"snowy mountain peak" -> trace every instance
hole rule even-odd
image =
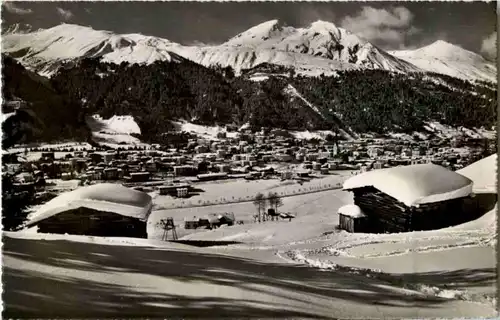
[[[220,65],[232,67],[238,73],[242,70],[264,64],[279,65],[294,69],[297,73],[306,75],[335,74],[338,70],[365,69],[379,69],[402,73],[428,71],[440,73],[462,78],[496,81],[496,66],[477,54],[441,40],[416,50],[396,51],[388,53],[355,34],[330,22],[318,20],[303,28],[288,27],[280,20],[275,19],[258,24],[217,46],[184,46],[161,38],[139,34],[118,34],[108,31],[95,30],[90,27],[64,23],[49,29],[28,32],[29,27],[18,25],[11,26],[2,38],[3,51],[14,56],[27,68],[46,76],[54,74],[60,66],[75,59],[100,57],[105,61],[119,63],[123,62],[149,64],[159,60],[166,61],[182,61],[183,57],[206,66]]]
[[[456,46],[450,43],[443,40],[436,40],[436,41],[429,45],[428,47],[445,48],[447,48],[456,47]]]
[[[431,44],[415,50],[409,50],[393,51],[389,53],[409,62],[424,70],[448,75],[459,78],[466,79],[484,80],[494,82],[496,82],[496,77],[497,69],[495,64],[484,59],[481,55],[465,49],[457,45],[441,40],[437,40]]]
[[[333,23],[321,20],[314,21],[316,22],[311,23],[308,29],[320,32],[322,31],[331,32],[338,32],[339,30],[339,28],[333,24]]]
[[[442,40],[438,40],[427,46],[421,48],[417,50],[419,53],[424,54],[435,56],[448,57],[454,57],[459,58],[465,56],[465,55],[470,56],[475,56],[479,57],[479,55],[470,51],[466,50],[461,47]]]
[[[273,64],[295,69],[296,73],[312,75],[334,74],[339,70],[346,70],[363,68],[382,69],[399,72],[418,71],[413,65],[398,59],[375,47],[365,40],[341,28],[336,27],[333,23],[319,20],[304,28],[296,28],[287,26],[281,21],[274,19],[259,24],[241,33],[219,46],[183,46],[161,38],[136,34],[115,34],[109,31],[98,31],[89,27],[70,24],[63,24],[36,33],[18,34],[10,34],[2,38],[4,52],[11,54],[27,67],[41,74],[49,76],[56,72],[60,65],[72,60],[87,57],[100,57],[105,61],[117,63],[125,62],[138,63],[151,63],[158,60],[179,61],[184,57],[206,66],[214,65],[231,66],[237,73],[244,69],[249,69],[261,64]]]
[[[262,31],[264,32],[269,31],[273,31],[280,30],[283,25],[284,27],[284,23],[280,22],[278,19],[274,19],[262,23],[246,31],[252,31],[257,32]]]
[[[247,46],[253,44],[259,43],[265,41],[278,35],[284,30],[285,24],[276,19],[274,19],[259,24],[237,35],[226,42],[225,45],[234,46]]]
[[[303,28],[297,28],[286,26],[278,20],[271,20],[253,27],[231,39],[221,46],[207,50],[203,61],[217,61],[222,65],[230,65],[238,71],[244,68],[251,68],[260,63],[269,63],[294,67],[298,73],[303,73],[300,69],[305,70],[309,74],[330,74],[338,70],[363,68],[382,69],[399,72],[420,71],[419,69],[384,52],[367,41],[328,21],[318,20]],[[309,60],[308,65],[304,65],[305,60]],[[305,66],[299,68],[298,63]]]
[[[179,61],[183,59],[177,55],[171,55],[169,50],[176,44],[164,39],[133,34],[127,35],[119,35],[109,31],[99,31],[87,26],[64,23],[51,28],[23,34],[17,33],[6,34],[2,38],[3,52],[16,56],[20,62],[32,70],[46,76],[51,76],[64,64],[73,60],[83,58],[101,58],[105,61],[115,63],[128,62],[142,64],[149,64],[159,60],[166,61]]]

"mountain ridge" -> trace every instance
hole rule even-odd
[[[184,58],[206,66],[231,66],[238,74],[244,69],[250,69],[262,63],[274,64],[294,69],[296,73],[308,76],[335,75],[339,70],[380,69],[396,72],[435,72],[469,80],[479,79],[496,82],[496,66],[475,53],[462,49],[468,58],[457,62],[450,61],[445,57],[436,55],[438,50],[433,50],[434,54],[423,55],[421,49],[401,51],[384,51],[373,44],[354,34],[329,22],[318,20],[303,28],[290,27],[276,19],[264,22],[246,30],[218,45],[204,46],[187,46],[162,38],[134,33],[130,34],[118,34],[73,24],[62,24],[48,29],[26,32],[7,32],[2,39],[4,51],[15,58],[28,68],[45,76],[52,76],[59,67],[76,59],[91,57],[101,57],[104,61],[116,63],[126,62],[130,63],[149,64],[159,60],[179,62]],[[436,44],[446,44],[443,40]]]

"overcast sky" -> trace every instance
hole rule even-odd
[[[183,44],[218,44],[255,25],[273,19],[278,19],[287,25],[297,27],[303,27],[317,20],[326,20],[363,36],[373,43],[387,50],[422,47],[440,39],[459,45],[465,48],[490,57],[496,56],[496,4],[492,2],[352,2],[247,2],[243,3],[233,2],[100,2],[17,2],[3,2],[2,9],[3,27],[16,23],[27,23],[37,29],[51,27],[64,22],[89,26],[99,30],[109,30],[118,33],[140,33],[164,38]]]

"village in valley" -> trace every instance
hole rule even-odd
[[[118,183],[136,190],[156,194],[157,205],[164,209],[208,206],[252,201],[256,203],[258,213],[252,217],[254,222],[265,221],[268,213],[266,203],[268,197],[278,198],[280,205],[286,196],[341,188],[342,181],[347,177],[367,171],[398,166],[431,163],[457,170],[479,159],[485,154],[490,154],[495,142],[486,138],[472,138],[465,135],[450,138],[418,139],[418,135],[398,137],[345,139],[330,133],[316,134],[309,138],[297,137],[285,130],[276,129],[254,132],[244,127],[227,126],[219,129],[211,136],[195,135],[203,131],[203,126],[195,127],[190,138],[182,146],[139,145],[113,144],[109,145],[69,144],[18,147],[16,152],[3,154],[3,167],[5,171],[15,172],[17,180],[14,187],[39,206],[63,192],[67,192],[83,186],[104,182]],[[213,182],[233,183],[236,189],[238,181],[257,181],[269,179],[287,183],[294,182],[294,188],[276,195],[272,192],[268,194],[257,193],[241,195],[238,191],[220,198],[203,198],[203,188],[217,188],[219,184]],[[238,220],[238,213],[214,212],[208,215],[221,218],[195,217],[193,222],[186,216],[183,221],[174,221],[177,225],[191,229],[195,226],[231,225],[250,221]],[[294,212],[276,212],[271,204],[271,212],[284,219],[293,219]],[[314,187],[301,186],[305,183],[315,179]],[[200,195],[194,200],[189,199],[194,195]],[[170,201],[160,201],[167,196]]]

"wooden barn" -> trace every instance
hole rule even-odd
[[[152,209],[152,199],[148,194],[127,188],[118,184],[103,183],[80,188],[70,192],[64,193],[48,202],[39,209],[28,223],[27,227],[37,226],[40,233],[71,234],[110,237],[124,237],[147,238],[147,221]]]
[[[432,164],[409,165],[371,171],[357,175],[344,182],[343,189],[354,193],[354,202],[366,216],[365,222],[368,228],[365,232],[388,233],[438,229],[455,225],[471,220],[473,213],[469,210],[472,199],[472,181],[464,176],[440,166]]]

